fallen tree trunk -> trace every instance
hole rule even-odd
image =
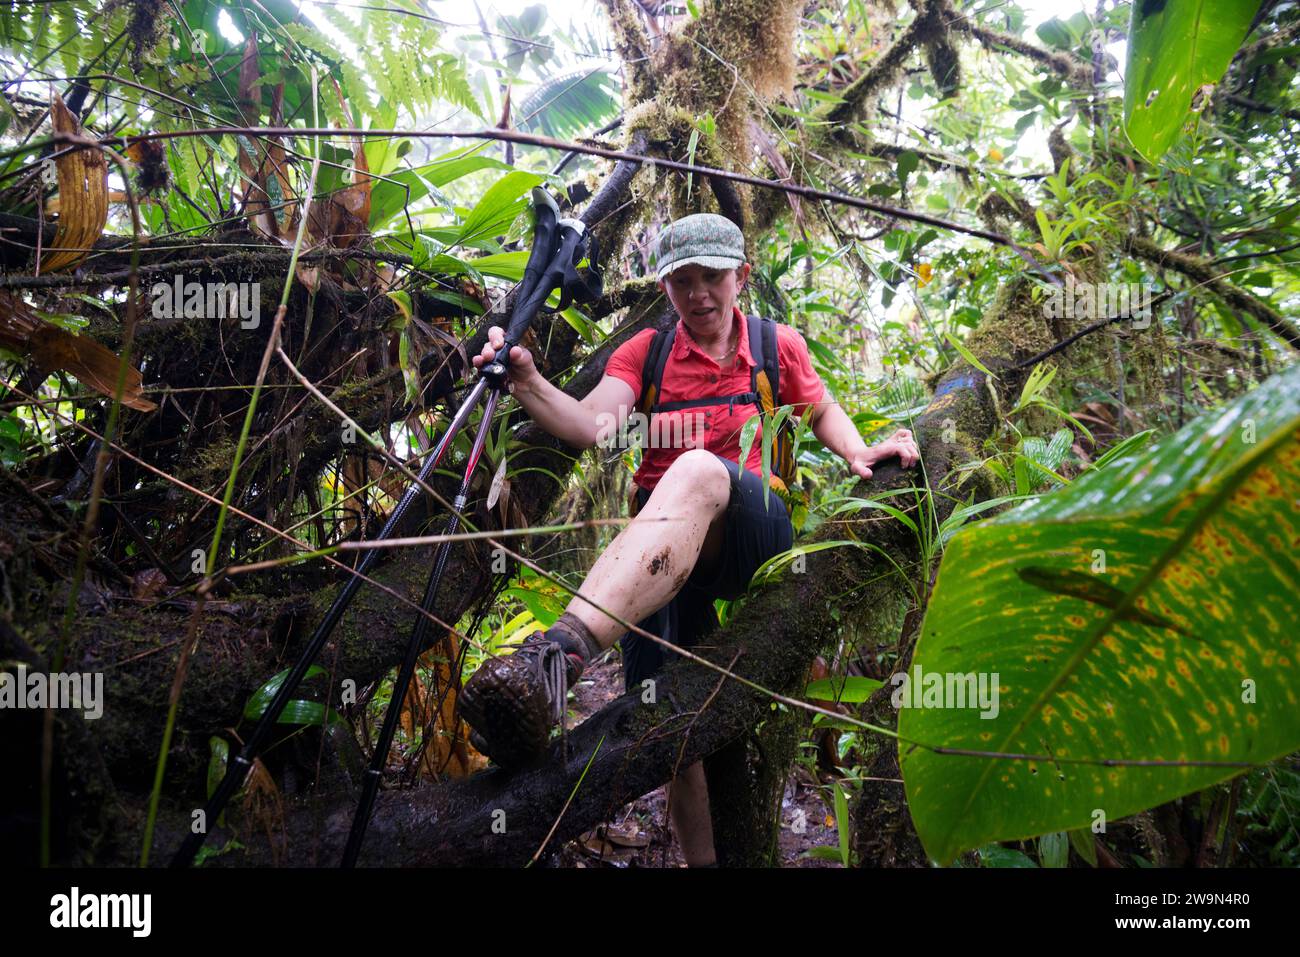
[[[650,702],[640,692],[622,696],[567,735],[568,759],[557,741],[548,762],[539,769],[513,774],[492,770],[469,779],[380,795],[362,859],[363,864],[390,866],[485,865],[522,866],[545,844],[552,848],[609,817],[624,804],[668,781],[675,770],[716,752],[773,716],[772,697],[683,658],[663,669]],[[844,584],[886,574],[890,563],[874,551],[841,547],[807,555],[806,570],[751,592],[710,645],[697,651],[723,668],[734,659],[733,673],[781,695],[798,694],[806,679],[809,661],[839,631]],[[352,799],[332,797],[295,804],[287,811],[287,854],[282,864],[332,863],[341,854],[352,812]],[[891,549],[909,534],[900,523],[868,524],[862,515],[857,522],[815,535],[812,540],[856,534]],[[249,851],[229,857],[232,863],[271,863],[272,845],[249,834],[239,837]],[[916,475],[887,464],[876,473],[875,487],[910,488]],[[189,812],[171,820],[171,831],[159,841],[179,841]],[[216,847],[223,841],[220,833],[209,839]]]

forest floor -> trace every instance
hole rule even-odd
[[[553,866],[638,868],[643,867],[682,867],[686,866],[668,825],[665,788],[661,787],[616,811],[608,821],[563,846],[552,859]],[[826,791],[815,785],[806,769],[796,763],[787,782],[783,802],[779,842],[781,867],[829,867],[837,865],[805,856],[815,846],[839,846],[835,822]],[[574,692],[569,712],[569,727],[575,726],[625,692],[621,661],[616,651],[586,671]]]

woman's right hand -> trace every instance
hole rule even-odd
[[[528,389],[540,374],[528,349],[516,345],[511,348],[507,368],[507,381],[513,394]],[[472,357],[472,362],[475,368],[482,368],[484,364],[493,360],[505,343],[503,329],[497,325],[489,329],[488,338],[479,355]]]

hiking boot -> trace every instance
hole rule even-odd
[[[504,769],[513,769],[537,765],[547,753],[551,729],[558,724],[562,725],[568,690],[582,674],[586,663],[577,640],[564,631],[553,627],[547,632],[535,631],[512,655],[488,659],[464,685],[459,698],[460,714],[471,727],[470,743]]]

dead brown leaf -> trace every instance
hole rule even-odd
[[[167,587],[168,582],[165,574],[159,568],[148,568],[136,573],[132,578],[131,589],[131,596],[135,599],[141,601],[153,601],[163,594]]]
[[[448,634],[445,639],[425,653],[420,660],[423,668],[434,670],[438,689],[449,689],[444,696],[438,713],[434,716],[430,709],[438,704],[437,695],[421,680],[418,670],[403,703],[400,724],[412,739],[427,728],[431,737],[423,752],[420,767],[421,774],[428,778],[465,777],[487,766],[487,758],[468,744],[463,724],[455,711],[460,680],[451,671],[458,658],[458,644],[454,635]]]
[[[239,167],[245,181],[244,210],[252,230],[273,239],[282,237],[281,220],[287,224],[296,219],[295,205],[288,202],[293,194],[288,176],[287,157],[279,137],[269,136],[264,145],[247,137],[237,137]],[[251,32],[246,42],[239,70],[238,101],[245,123],[250,126],[259,125],[261,111],[259,94],[255,86],[260,77],[258,43]],[[278,126],[281,122],[284,87],[282,82],[274,89],[271,123]],[[268,190],[270,176],[274,177],[284,204],[278,216]],[[283,231],[284,236],[291,233],[291,228]]]
[[[7,293],[0,293],[0,345],[20,355],[32,355],[42,376],[57,370],[67,371],[85,385],[108,397],[114,394],[120,360],[118,355],[88,337],[75,335],[44,320],[21,300]],[[122,404],[142,412],[154,411],[158,405],[142,396],[142,374],[136,368],[128,368],[122,398]]]
[[[52,272],[81,262],[94,242],[102,235],[108,214],[107,161],[101,149],[81,148],[61,155],[55,160],[58,180],[59,217],[54,242],[39,264],[38,271]],[[52,97],[50,113],[55,132],[80,136],[82,129],[76,118],[66,107],[61,97],[56,94]]]

